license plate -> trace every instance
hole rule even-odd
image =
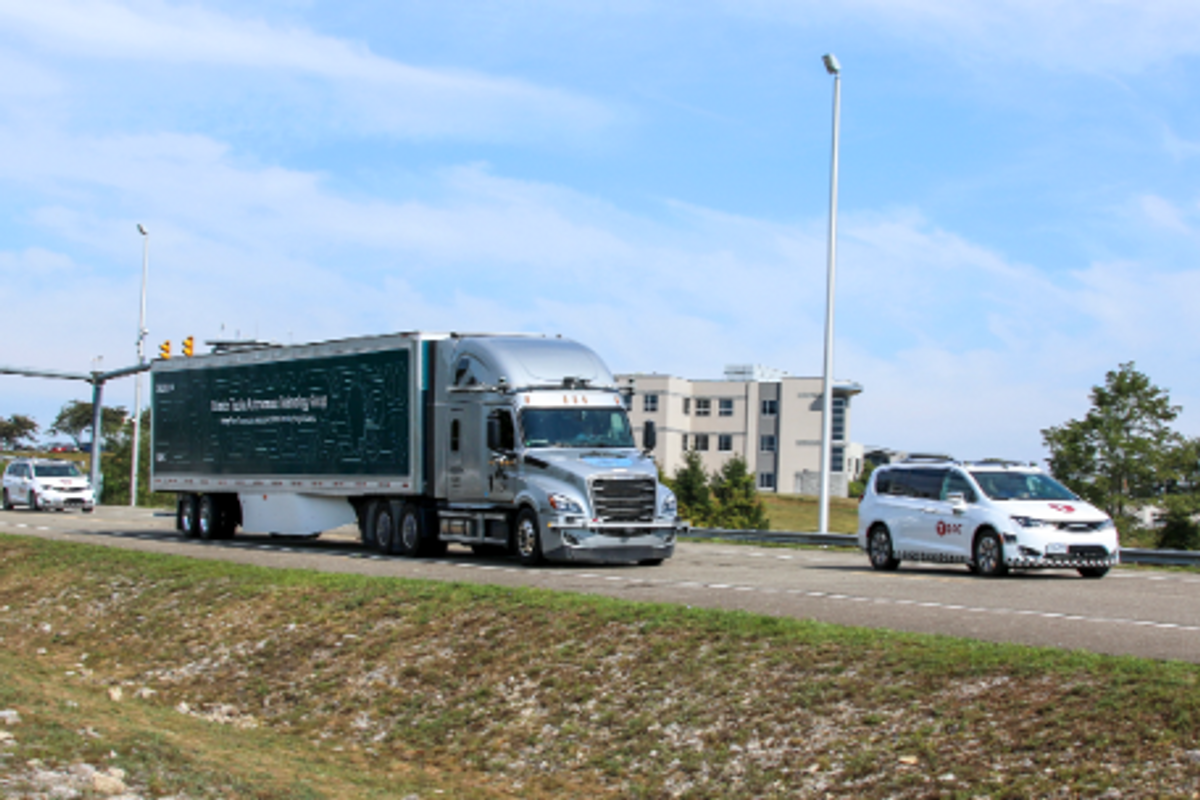
[[[1061,543],[1052,543],[1048,545],[1046,550],[1047,554],[1058,555],[1066,555],[1068,552],[1068,545]]]

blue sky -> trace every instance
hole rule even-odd
[[[1130,359],[1185,408],[1178,428],[1200,434],[1200,318],[1200,102],[1200,6],[1189,0],[845,0],[836,4],[776,0],[439,2],[165,2],[142,0],[0,0],[0,364],[79,371],[134,363],[142,247],[138,222],[150,229],[149,341],[246,337],[297,342],[413,329],[529,331],[568,335],[594,346],[614,370],[719,378],[725,364],[754,362],[809,376],[821,373],[832,85],[820,55],[834,51],[844,66],[835,373],[861,385],[851,436],[866,444],[978,457],[1040,458],[1040,429],[1086,413],[1089,388]],[[84,385],[0,376],[0,415],[26,412],[46,426],[66,400],[90,398]],[[132,380],[112,384],[108,400],[132,407]]]

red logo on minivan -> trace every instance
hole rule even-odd
[[[1074,513],[1075,510],[1073,506],[1062,504],[1052,503],[1048,505],[1050,508],[1063,513]]]

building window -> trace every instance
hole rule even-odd
[[[696,400],[696,416],[710,416],[711,406],[711,400],[706,398],[701,398]]]
[[[690,415],[691,398],[684,397],[683,400],[683,415]]]
[[[831,438],[836,441],[845,441],[845,424],[847,403],[845,397],[835,397],[833,400],[833,412],[831,422]]]
[[[840,473],[844,471],[844,447],[836,446],[830,448],[831,460],[831,464],[830,468],[832,472]]]
[[[682,450],[686,452],[688,448],[688,434],[682,434],[681,438],[682,446]]]
[[[653,413],[658,411],[658,394],[646,394],[643,398],[643,411],[649,413]]]
[[[761,489],[773,490],[775,487],[775,473],[759,473],[758,478],[758,488]]]
[[[778,413],[778,401],[774,399],[768,399],[761,402],[761,412],[763,416],[776,416]]]
[[[733,436],[730,434],[720,434],[718,437],[718,451],[731,451],[732,449]]]
[[[776,437],[773,435],[762,435],[760,438],[760,451],[765,452],[776,452]]]
[[[695,450],[700,451],[708,451],[709,447],[709,436],[706,434],[695,434]]]
[[[719,400],[719,416],[725,417],[729,417],[733,416],[734,402],[732,398],[723,398]]]

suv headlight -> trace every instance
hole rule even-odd
[[[675,517],[678,513],[678,502],[676,497],[673,492],[668,489],[664,489],[660,507],[660,515],[667,517]]]
[[[1036,528],[1048,525],[1045,521],[1027,516],[1011,516],[1012,520],[1022,527],[1027,528]]]
[[[548,499],[549,505],[558,512],[567,513],[582,514],[583,510],[581,504],[575,500],[562,494],[549,494]]]

